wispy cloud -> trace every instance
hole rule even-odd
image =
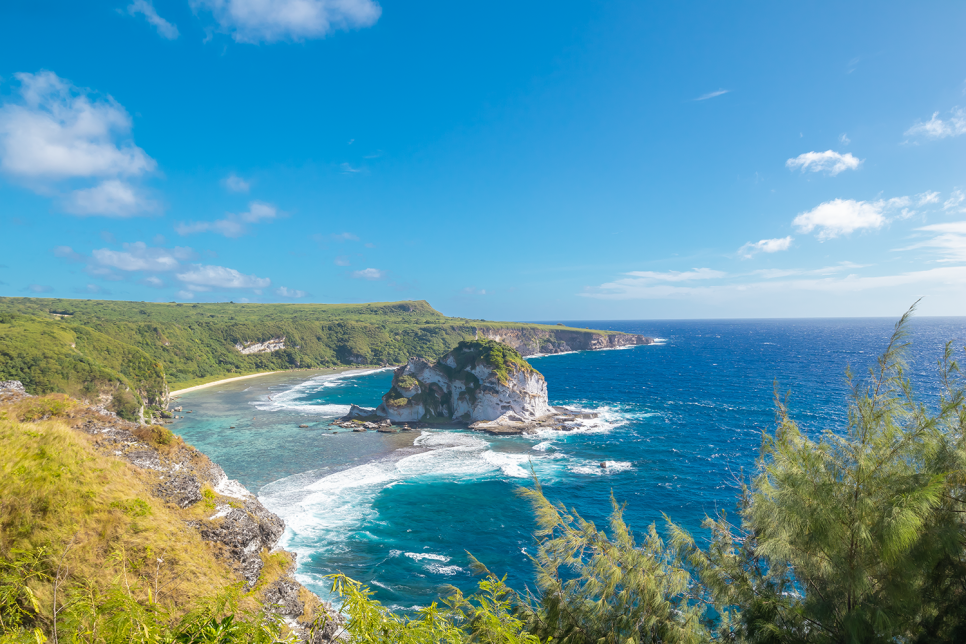
[[[309,39],[323,38],[334,31],[361,28],[373,25],[381,15],[381,6],[372,0],[192,0],[193,6],[210,12],[221,32],[228,33],[236,42],[253,44],[283,41],[303,41]]]
[[[957,189],[952,192],[950,198],[943,203],[943,211],[962,211],[961,207],[966,197],[961,190]]]
[[[224,186],[231,192],[246,193],[250,190],[250,183],[233,173],[226,177],[223,181]]]
[[[189,288],[200,287],[196,290],[206,290],[210,288],[239,289],[255,289],[266,288],[271,285],[271,280],[267,278],[262,278],[252,275],[245,275],[234,269],[228,267],[196,264],[186,271],[175,276],[178,280],[188,285]]]
[[[732,90],[724,89],[718,89],[720,90],[713,91],[700,96],[692,100],[698,101],[702,101],[717,97],[725,94],[730,92]]]
[[[176,225],[175,229],[178,234],[182,236],[195,233],[206,232],[213,232],[229,238],[237,238],[247,233],[249,224],[273,220],[280,216],[278,209],[272,204],[254,201],[249,204],[249,210],[240,214],[228,213],[225,218],[209,222],[198,222],[180,223]]]
[[[585,289],[580,296],[608,300],[631,300],[668,299],[697,301],[703,304],[720,303],[731,303],[738,299],[750,299],[764,297],[779,297],[790,292],[814,292],[834,294],[848,294],[913,285],[939,287],[966,282],[966,266],[944,267],[879,276],[863,276],[852,273],[842,276],[814,277],[804,277],[797,279],[768,279],[761,281],[733,281],[711,285],[695,284],[674,284],[647,282],[626,278]]]
[[[305,297],[308,294],[304,291],[293,289],[289,289],[283,286],[278,288],[273,292],[280,297],[296,299]]]
[[[486,295],[487,291],[484,289],[478,289],[475,287],[466,287],[461,290],[461,294],[468,295]]]
[[[633,271],[624,274],[639,280],[643,280],[655,282],[677,282],[697,280],[720,279],[728,274],[711,268],[697,268],[690,271],[679,272],[679,271],[656,272],[650,271]]]
[[[160,17],[150,1],[146,0],[134,0],[127,8],[127,12],[132,16],[142,15],[148,23],[154,26],[159,34],[164,38],[171,40],[177,39],[179,35],[179,31],[175,25]]]
[[[939,262],[959,262],[966,261],[966,220],[956,222],[947,222],[920,227],[916,230],[933,235],[929,238],[902,248],[894,249],[898,251],[905,251],[921,249],[931,249],[940,255]]]
[[[824,172],[830,176],[834,176],[845,170],[858,168],[863,160],[854,157],[851,153],[841,154],[832,150],[828,150],[824,152],[808,152],[787,160],[786,167],[793,169],[800,169],[803,173],[807,171],[816,172]]]
[[[354,271],[349,275],[356,279],[363,279],[373,281],[382,279],[386,277],[386,272],[382,270],[374,268],[367,268],[359,271]]]
[[[123,250],[119,251],[110,249],[97,249],[92,252],[92,258],[99,266],[130,272],[134,271],[157,272],[164,272],[176,270],[181,267],[181,262],[196,258],[196,253],[190,248],[183,247],[167,248],[158,248],[148,247],[144,242],[123,243]],[[54,251],[58,256],[69,257],[76,255],[69,247],[60,247]]]
[[[773,253],[788,250],[793,240],[792,236],[788,236],[783,238],[763,239],[757,242],[749,242],[743,245],[738,251],[739,256],[748,260],[758,253]]]
[[[939,111],[934,113],[929,121],[923,122],[918,120],[903,134],[910,137],[921,137],[932,140],[958,136],[966,133],[966,112],[963,108],[955,107],[949,113],[948,117],[944,120],[939,118]]]
[[[350,262],[349,257],[345,255],[335,257],[334,264],[338,266],[349,266]]]

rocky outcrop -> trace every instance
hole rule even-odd
[[[239,342],[234,345],[237,350],[243,355],[247,355],[265,353],[269,353],[285,349],[285,336],[268,339],[267,341],[259,342],[252,341],[246,342]]]
[[[514,348],[523,356],[560,353],[572,351],[611,349],[629,346],[653,344],[653,338],[641,335],[622,333],[608,333],[597,331],[564,328],[558,329],[535,327],[521,327],[517,328],[476,328],[476,337],[504,343]]]
[[[155,480],[153,495],[179,508],[195,508],[203,510],[204,520],[185,520],[185,526],[198,532],[203,539],[211,543],[213,555],[222,559],[244,582],[245,590],[254,592],[266,611],[285,617],[285,621],[302,642],[316,644],[334,641],[341,631],[342,619],[332,607],[322,602],[293,578],[295,555],[290,554],[290,569],[273,575],[273,579],[263,579],[264,555],[279,551],[277,546],[284,530],[284,522],[237,481],[229,479],[223,470],[198,450],[184,443],[163,427],[138,424],[126,421],[100,408],[77,402],[70,412],[71,426],[91,436],[94,449],[102,454],[125,461],[132,467],[149,471],[151,480]],[[0,385],[0,403],[9,404],[30,397],[18,381],[2,381]],[[313,623],[324,622],[324,628],[313,628]],[[326,620],[316,620],[321,611],[326,614]]]
[[[463,341],[435,364],[416,357],[395,371],[391,389],[383,397],[383,402],[377,409],[377,413],[395,423],[455,420],[468,423],[479,421],[494,421],[509,413],[519,419],[531,420],[553,414],[548,402],[546,380],[511,347],[493,341]]]

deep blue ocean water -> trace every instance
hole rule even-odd
[[[550,499],[562,501],[602,526],[610,510],[610,493],[627,505],[625,520],[640,532],[665,514],[698,534],[704,514],[734,509],[741,473],[753,470],[763,432],[774,429],[774,386],[789,397],[792,415],[806,432],[842,431],[847,409],[846,365],[862,377],[886,346],[895,321],[887,319],[573,322],[569,324],[641,333],[662,339],[656,345],[532,358],[531,363],[546,376],[552,404],[597,411],[601,416],[574,433],[544,432],[534,436],[498,437],[457,430],[388,434],[330,431],[329,421],[346,412],[350,403],[374,407],[391,382],[391,370],[328,377],[301,372],[242,381],[182,395],[181,404],[194,412],[173,428],[219,463],[287,522],[283,545],[299,554],[299,579],[324,596],[329,588],[323,576],[340,571],[371,585],[383,603],[405,609],[428,604],[447,583],[470,589],[476,581],[469,571],[467,550],[518,588],[532,581],[533,523],[528,506],[515,493],[535,470]],[[966,318],[922,318],[913,320],[909,372],[924,403],[932,402],[938,390],[937,363],[946,340],[966,340]]]

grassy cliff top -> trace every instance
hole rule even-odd
[[[497,321],[446,316],[423,300],[353,304],[297,303],[156,303],[129,301],[9,297],[0,297],[0,314],[22,314],[78,323],[109,322],[172,324],[187,324],[211,321],[245,323],[257,323],[291,321],[347,321],[433,325],[444,324],[512,329],[517,328],[537,328],[612,335],[620,332],[571,327],[560,324],[556,325]]]
[[[457,369],[463,369],[475,363],[481,362],[493,367],[495,375],[502,384],[507,384],[510,370],[515,368],[526,373],[539,373],[523,357],[520,353],[513,348],[505,344],[490,340],[471,340],[460,342],[450,354],[456,359]]]

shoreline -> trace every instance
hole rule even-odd
[[[315,375],[335,375],[357,370],[379,369],[383,367],[356,365],[342,368],[298,369],[261,372],[253,374],[238,376],[222,379],[169,392],[169,400],[177,396],[194,391],[232,382],[264,376],[276,374],[295,374],[295,373],[312,371],[318,373]]]

